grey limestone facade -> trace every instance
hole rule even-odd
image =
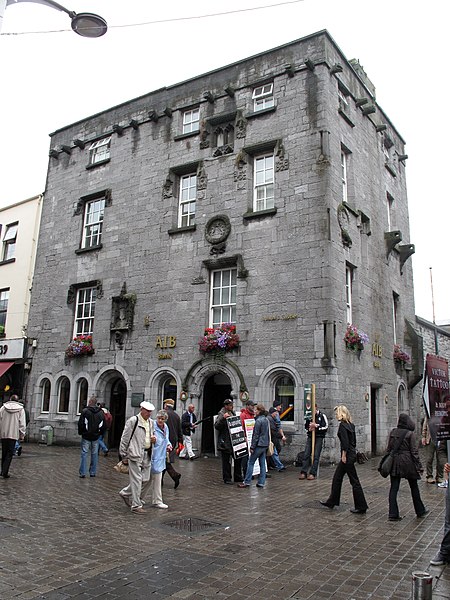
[[[29,335],[37,340],[28,390],[34,437],[43,425],[52,424],[57,442],[77,441],[76,425],[80,407],[92,392],[112,410],[116,424],[110,442],[116,443],[125,419],[145,397],[159,408],[164,397],[173,396],[180,414],[193,401],[199,418],[212,417],[231,394],[238,410],[248,396],[270,407],[277,394],[283,401],[286,456],[294,456],[304,443],[303,406],[304,384],[316,384],[316,399],[332,423],[322,456],[333,460],[336,449],[333,406],[344,402],[351,410],[359,437],[359,447],[369,453],[380,452],[402,406],[417,417],[414,389],[421,378],[420,335],[416,334],[407,200],[404,141],[375,99],[375,89],[357,61],[348,61],[326,30],[186,81],[142,96],[53,132],[33,288]],[[235,322],[240,347],[221,355],[200,353],[198,343],[205,329],[221,319]],[[76,331],[91,332],[95,353],[69,358],[64,353]],[[349,321],[370,337],[362,349],[350,350],[343,340]],[[193,442],[204,453],[213,449],[212,419],[206,420]],[[406,369],[393,361],[394,343],[413,356]]]

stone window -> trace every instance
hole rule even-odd
[[[77,291],[76,297],[74,327],[73,336],[74,337],[81,335],[92,335],[94,325],[95,307],[97,296],[97,287],[80,287]]]
[[[274,106],[273,83],[268,83],[254,88],[252,96],[253,102],[253,108],[254,112],[261,111],[268,108],[272,108]]]
[[[41,381],[40,386],[41,410],[42,413],[48,413],[50,409],[50,404],[51,384],[49,378],[45,378]]]
[[[352,294],[353,286],[354,270],[351,265],[347,264],[346,267],[346,277],[345,281],[346,299],[346,319],[348,324],[352,324],[353,313],[352,306]]]
[[[89,149],[89,166],[91,166],[107,162],[110,158],[110,154],[111,136],[108,136],[92,143]]]
[[[274,207],[274,155],[272,151],[270,154],[265,154],[254,157],[254,185],[253,208],[254,212],[270,209]]]
[[[100,246],[102,237],[103,224],[105,204],[105,197],[101,197],[90,201],[86,201],[84,209],[83,230],[81,248],[91,248]]]
[[[210,297],[210,326],[215,327],[219,326],[223,323],[236,323],[236,303],[237,281],[237,268],[224,269],[212,271],[210,280],[211,284]]]
[[[70,388],[70,382],[68,378],[64,376],[59,380],[58,389],[58,413],[69,413]]]
[[[393,292],[392,299],[392,307],[393,329],[393,341],[394,345],[398,343],[398,337],[397,333],[398,327],[398,322],[399,306],[400,296],[395,292]]]
[[[276,379],[274,387],[274,400],[281,402],[280,420],[284,421],[294,421],[294,408],[295,384],[292,378],[286,375],[282,375]]]
[[[394,227],[393,226],[393,211],[394,199],[392,195],[388,192],[386,194],[387,220],[387,231],[392,231]]]
[[[178,227],[187,227],[195,224],[196,199],[197,197],[197,173],[191,173],[180,177],[179,184],[179,204]]]
[[[5,329],[6,323],[7,314],[9,298],[9,287],[4,289],[0,290],[0,327],[3,327],[3,334]]]
[[[341,147],[341,173],[342,195],[342,202],[348,202],[348,162],[349,162],[348,158],[350,153],[343,147]]]
[[[196,108],[183,112],[183,122],[182,133],[186,134],[200,131],[199,130],[199,108]]]
[[[77,414],[81,414],[82,410],[87,406],[88,400],[88,383],[85,378],[81,378],[78,382],[77,397]]]
[[[14,259],[15,255],[16,240],[17,236],[18,226],[18,222],[11,224],[7,225],[3,239],[2,257],[1,258],[2,261],[8,261]]]

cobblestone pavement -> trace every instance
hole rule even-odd
[[[117,494],[128,478],[113,471],[115,456],[101,457],[97,478],[78,478],[79,448],[25,444],[22,456],[13,460],[10,479],[0,479],[0,599],[79,600],[156,600],[171,598],[195,600],[265,598],[308,600],[348,600],[385,599],[404,600],[411,597],[411,573],[426,570],[433,575],[433,600],[450,599],[450,567],[429,567],[429,561],[437,550],[442,536],[445,490],[421,482],[421,494],[431,513],[421,520],[415,517],[407,483],[402,482],[399,500],[403,521],[392,523],[387,520],[388,483],[376,472],[378,460],[374,459],[357,468],[369,503],[369,511],[365,516],[349,514],[352,503],[349,483],[344,481],[342,505],[332,511],[321,507],[317,500],[326,498],[329,492],[333,467],[322,467],[317,481],[298,481],[298,469],[292,466],[282,473],[273,472],[264,489],[241,489],[221,483],[220,460],[213,458],[176,462],[183,478],[176,491],[169,477],[162,491],[169,510],[149,508],[146,516],[132,515]],[[197,533],[179,531],[165,523],[176,521],[195,525],[194,519],[204,519],[212,526]]]

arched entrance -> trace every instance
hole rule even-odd
[[[111,382],[109,409],[113,417],[112,427],[108,434],[109,436],[108,440],[109,448],[118,448],[123,429],[124,429],[126,413],[126,405],[127,389],[126,384],[122,377],[118,377]]]
[[[223,401],[230,396],[232,389],[230,379],[224,372],[217,372],[209,377],[205,382],[203,392],[203,404],[202,419],[208,418],[202,425],[201,453],[214,453],[215,449],[214,444],[214,435],[213,416],[218,414],[223,405]]]

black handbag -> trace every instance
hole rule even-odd
[[[404,430],[403,435],[399,439],[391,451],[385,454],[382,458],[378,467],[378,471],[383,478],[387,478],[390,474],[392,470],[394,461],[394,457],[397,453],[409,430]]]
[[[368,460],[368,459],[367,455],[363,452],[357,451],[356,456],[356,462],[359,464],[363,464],[367,462]]]

